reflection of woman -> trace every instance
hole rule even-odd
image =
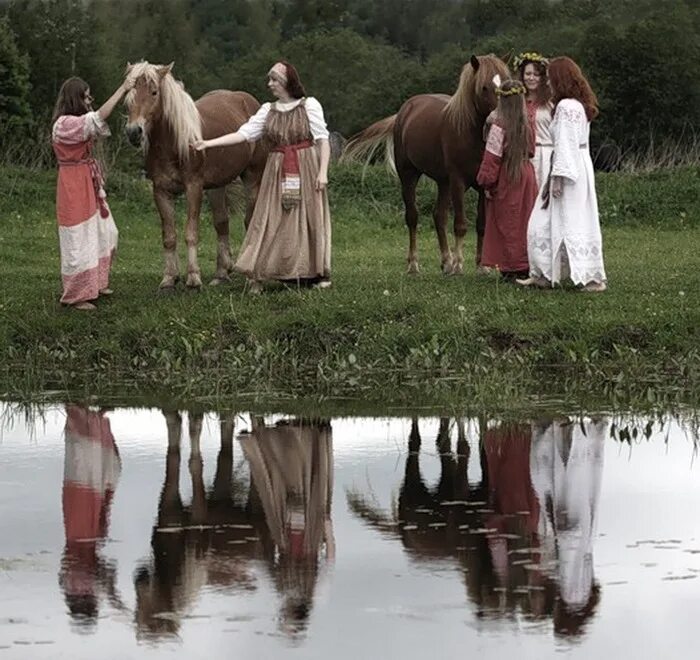
[[[60,577],[60,582],[72,617],[81,622],[96,623],[99,595],[102,590],[116,607],[122,607],[115,590],[115,568],[100,556],[99,550],[107,535],[110,507],[121,469],[120,460],[108,419],[103,414],[77,405],[68,405],[66,410],[64,478],[63,491],[63,511],[66,542]]]
[[[252,292],[259,292],[265,280],[290,280],[303,281],[322,288],[330,286],[331,249],[331,220],[326,187],[330,154],[329,135],[320,103],[313,97],[307,97],[296,70],[290,63],[280,61],[268,71],[268,88],[277,101],[263,104],[258,112],[234,133],[196,143],[197,150],[255,141],[264,138],[271,148],[264,172],[255,208],[235,268],[249,278]]]
[[[552,553],[556,550],[556,569],[562,606],[555,614],[563,633],[580,632],[581,613],[591,614],[598,597],[598,589],[594,581],[592,552],[596,523],[596,514],[601,484],[606,423],[601,421],[588,421],[580,425],[564,419],[536,424],[533,431],[533,442],[530,464],[533,485],[539,502],[540,513],[539,533]],[[578,620],[576,626],[570,623]]]
[[[252,482],[265,518],[268,533],[266,553],[279,590],[284,600],[281,615],[281,626],[292,634],[304,630],[309,617],[319,570],[319,556],[325,544],[326,559],[333,560],[335,551],[331,520],[332,479],[333,473],[331,428],[329,422],[312,422],[304,420],[290,420],[266,427],[262,422],[254,422],[252,432],[240,436],[241,446],[250,467]]]

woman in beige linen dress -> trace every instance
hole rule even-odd
[[[278,101],[263,104],[258,112],[236,132],[210,140],[199,141],[194,146],[196,150],[232,145],[246,141],[267,140],[270,150],[255,208],[234,269],[248,277],[253,293],[261,292],[263,281],[275,280],[307,283],[320,288],[330,287],[331,237],[330,211],[327,194],[327,181],[330,152],[328,133],[320,103],[314,97],[306,97],[296,69],[289,63],[282,61],[275,64],[268,73],[268,87]]]

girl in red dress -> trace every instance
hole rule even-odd
[[[118,232],[107,203],[101,169],[92,152],[95,139],[110,135],[106,120],[128,89],[125,81],[97,111],[92,111],[92,99],[88,83],[74,76],[64,82],[59,92],[53,116],[52,145],[59,165],[56,198],[61,268],[63,289],[61,302],[80,310],[96,309],[91,301],[110,293],[109,276],[113,254],[116,249]]]
[[[538,193],[534,169],[529,159],[534,152],[534,137],[525,106],[525,87],[521,81],[508,80],[497,86],[498,106],[489,129],[485,150],[477,178],[478,184],[484,188],[486,197],[486,222],[481,265],[498,269],[505,278],[512,279],[528,272],[527,231],[528,221]]]

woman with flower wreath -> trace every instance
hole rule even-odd
[[[527,91],[525,96],[528,117],[535,131],[535,148],[534,155],[531,161],[534,167],[538,188],[542,187],[548,176],[551,159],[552,147],[550,128],[553,107],[550,99],[551,95],[547,81],[547,59],[537,52],[526,52],[518,55],[514,60],[514,66]]]
[[[484,188],[486,199],[486,220],[481,264],[485,267],[497,268],[505,278],[521,277],[528,272],[527,230],[529,218],[536,200],[538,192],[534,169],[529,159],[534,149],[534,135],[528,119],[525,104],[526,88],[520,80],[508,80],[500,84],[500,80],[495,79],[498,104],[488,134],[485,150],[477,177],[478,184]]]
[[[550,61],[548,72],[555,110],[551,128],[553,150],[549,181],[544,184],[541,194],[544,203],[537,202],[530,218],[527,235],[530,276],[526,279],[517,281],[520,285],[547,288],[568,278],[585,291],[601,292],[606,289],[606,275],[603,262],[602,243],[593,166],[589,148],[590,122],[599,114],[597,98],[578,65],[568,57],[557,57]]]

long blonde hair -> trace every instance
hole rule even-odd
[[[503,163],[505,167],[508,180],[513,183],[517,183],[521,176],[523,163],[528,160],[530,147],[530,130],[525,101],[525,90],[523,84],[518,80],[507,80],[502,83],[498,97],[497,122],[504,130],[506,143],[503,156]]]

